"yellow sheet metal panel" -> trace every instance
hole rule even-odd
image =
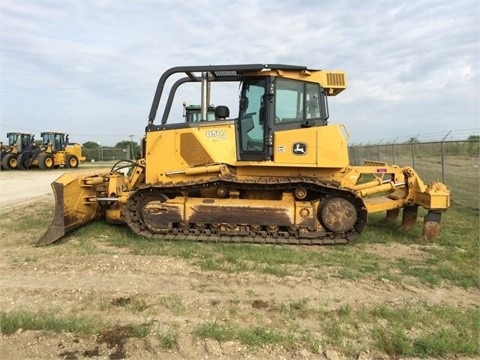
[[[161,177],[164,177],[163,173],[168,169],[170,169],[174,166],[179,167],[186,167],[185,163],[179,165],[176,159],[176,154],[179,150],[175,149],[175,131],[156,131],[154,132],[147,132],[146,136],[145,167],[145,183],[150,184],[159,182]],[[172,149],[169,153],[165,153],[165,149]]]
[[[233,121],[220,121],[216,123],[209,122],[201,123],[194,127],[187,126],[183,127],[151,132],[147,132],[146,167],[146,183],[155,183],[161,181],[181,181],[182,177],[178,175],[193,167],[212,164],[223,163],[236,163],[236,150],[235,127]],[[175,179],[170,178],[168,174],[176,173]],[[165,156],[165,149],[171,149],[168,156]]]
[[[342,168],[348,165],[348,154],[347,141],[342,131],[342,126],[332,125],[313,128],[305,128],[282,131],[278,131],[274,133],[274,162],[279,165],[283,164],[287,165],[304,166],[315,166],[325,168]]]
[[[341,168],[346,167],[349,163],[347,141],[342,131],[342,125],[329,125],[327,126],[317,128],[317,166],[325,168]]]
[[[316,132],[309,128],[304,128],[298,129],[274,132],[274,163],[279,165],[283,164],[288,165],[295,165],[299,166],[306,165],[315,165],[317,161],[317,153],[316,149],[317,145],[317,141]]]

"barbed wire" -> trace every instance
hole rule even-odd
[[[431,142],[438,141],[455,140],[460,141],[467,140],[471,136],[480,136],[480,128],[471,128],[469,129],[458,129],[454,130],[438,132],[419,134],[415,134],[404,136],[400,136],[393,138],[386,138],[374,139],[363,142],[355,142],[349,143],[349,146],[353,146],[389,144],[399,144],[409,142]]]

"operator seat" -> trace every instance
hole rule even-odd
[[[220,105],[215,108],[215,119],[218,120],[225,120],[230,115],[229,110],[230,109],[226,106],[224,106]]]

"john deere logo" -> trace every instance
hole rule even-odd
[[[293,144],[293,149],[292,147],[293,154],[298,155],[305,155],[307,152],[307,145],[304,143],[298,142]]]

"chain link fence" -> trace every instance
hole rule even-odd
[[[124,148],[124,149],[112,147],[100,147],[95,149],[91,148],[87,148],[83,147],[82,150],[83,156],[87,157],[86,158],[86,162],[106,162],[115,161],[123,159],[127,159],[128,160],[133,159],[132,154],[130,147]]]
[[[441,181],[451,190],[452,202],[479,210],[480,196],[480,140],[467,140],[460,141],[416,142],[396,144],[356,145],[349,147],[350,164],[355,165],[361,165],[367,160],[374,160],[402,166],[410,166],[414,168],[426,184],[432,181]]]

